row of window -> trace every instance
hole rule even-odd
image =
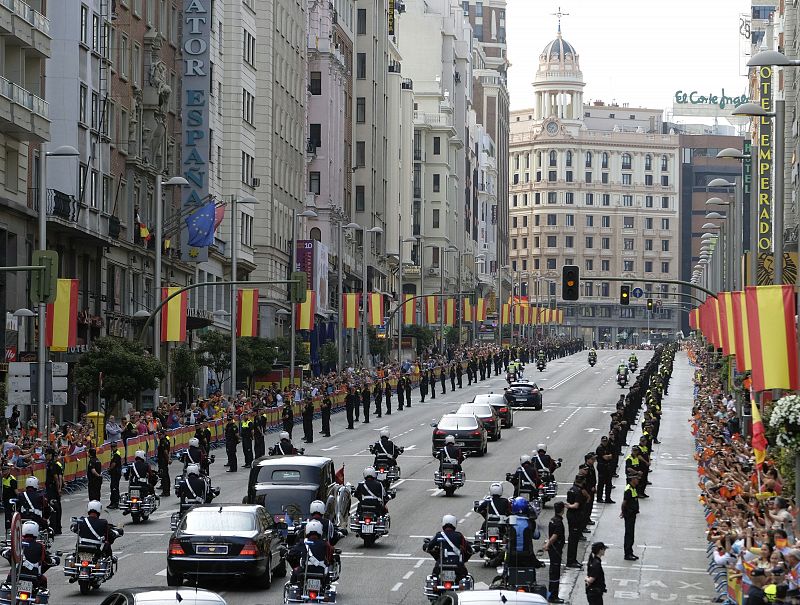
[[[530,173],[526,172],[522,174],[515,172],[511,178],[512,185],[516,185],[530,182]],[[622,172],[620,180],[622,185],[634,185],[632,173],[626,173]],[[558,170],[549,170],[547,174],[547,182],[558,182]],[[569,183],[576,182],[574,174],[572,170],[566,170],[564,174],[564,180]],[[654,179],[652,174],[644,174],[644,186],[654,186]],[[660,175],[660,185],[668,188],[670,181],[668,173]],[[601,172],[601,184],[610,184],[609,172]],[[584,182],[588,184],[593,183],[593,172],[587,171],[584,175]],[[535,182],[542,182],[542,170],[537,170],[535,174]]]
[[[514,171],[520,171],[521,161],[525,169],[531,168],[530,153],[527,152],[523,154],[513,154]],[[621,165],[623,170],[631,170],[633,165],[633,159],[631,154],[626,152],[621,155]],[[557,168],[559,152],[555,150],[550,150],[548,154],[548,166]],[[594,168],[594,153],[588,150],[584,155],[584,166],[587,168]],[[608,152],[603,152],[600,157],[600,167],[604,169],[608,169],[610,165],[610,156]],[[564,154],[564,163],[566,167],[572,167],[574,162],[574,156],[572,150],[567,150]],[[653,156],[647,153],[644,157],[644,170],[649,171],[653,170]],[[661,171],[668,171],[669,167],[669,156],[665,154],[661,156],[660,165]],[[543,161],[543,151],[536,151],[536,166],[540,168],[544,166]]]
[[[522,250],[528,249],[528,237],[511,238],[512,250],[518,250],[518,242]],[[549,235],[545,236],[546,248],[558,248],[558,235]],[[632,238],[623,238],[623,249],[627,251],[635,251],[635,240]],[[575,236],[567,235],[564,238],[564,244],[565,248],[574,248]],[[644,251],[654,251],[654,240],[649,238],[644,240]],[[594,249],[594,236],[585,236],[585,249]],[[670,239],[661,239],[661,252],[670,252]],[[610,237],[601,238],[604,249],[610,249]],[[539,236],[533,236],[533,248],[539,248],[541,240]]]
[[[528,227],[528,215],[523,215],[522,217],[512,216],[512,228],[524,227]],[[636,220],[634,216],[622,216],[622,229],[635,229]],[[558,214],[546,214],[546,226],[558,226]],[[653,230],[656,223],[654,217],[644,217],[643,228],[646,230]],[[575,214],[564,214],[564,226],[569,227],[575,227]],[[600,226],[604,228],[611,228],[611,216],[602,215]],[[670,219],[663,216],[660,220],[660,228],[663,230],[670,230]],[[585,227],[595,227],[594,215],[585,215]],[[534,222],[534,226],[541,226],[541,214],[533,214]]]
[[[519,261],[513,259],[511,263],[512,271],[529,271],[528,259],[523,259]],[[545,258],[545,266],[547,270],[556,271],[558,268],[558,259],[554,258]],[[623,260],[623,272],[634,272],[636,265],[635,260],[631,259]],[[644,273],[654,273],[654,261],[644,261]],[[670,274],[670,265],[669,261],[661,261],[661,274]],[[585,259],[585,271],[594,271],[594,259]],[[541,270],[541,258],[534,258],[532,264],[532,270],[536,271]],[[610,272],[610,260],[602,260],[600,270],[604,272]],[[573,264],[574,259],[566,259],[563,264],[568,265]],[[582,280],[581,283],[591,290],[590,282]],[[587,292],[586,296],[593,295]],[[604,297],[608,294],[600,294]]]
[[[525,207],[529,205],[529,194],[511,194],[511,207],[517,207],[521,206]],[[623,207],[634,207],[635,199],[633,195],[626,194],[621,196],[620,200]],[[547,204],[557,204],[559,201],[559,192],[555,191],[547,191]],[[575,202],[575,192],[563,192],[563,200],[566,205],[573,205]],[[595,193],[583,193],[584,204],[588,206],[593,206],[595,201]],[[671,205],[670,196],[661,196],[660,209],[670,209]],[[611,194],[600,194],[599,197],[602,206],[611,206]],[[654,196],[648,195],[644,197],[644,208],[655,208]],[[542,192],[533,192],[533,205],[541,205]]]

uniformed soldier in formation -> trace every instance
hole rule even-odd
[[[122,477],[122,457],[116,442],[110,442],[110,448],[111,456],[109,465],[110,487],[110,503],[107,508],[112,509],[118,509],[120,497],[120,481]]]
[[[244,462],[241,468],[250,468],[253,458],[253,425],[254,421],[250,418],[245,418],[241,423],[240,436],[243,448]]]
[[[55,449],[49,448],[46,453],[46,478],[45,485],[47,498],[50,504],[51,510],[49,521],[55,535],[61,535],[62,531],[62,512],[61,497],[64,483],[63,478],[63,464],[57,459]]]
[[[239,442],[239,433],[232,414],[228,415],[227,423],[225,427],[225,442],[226,452],[228,460],[226,465],[229,469],[225,472],[233,473],[238,471],[237,452],[237,446]]]
[[[161,482],[161,497],[170,496],[171,482],[169,471],[169,466],[171,463],[170,452],[171,454],[171,442],[164,429],[160,430],[160,437],[157,449],[157,455],[158,471]]]

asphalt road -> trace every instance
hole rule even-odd
[[[316,437],[305,453],[331,456],[337,468],[345,464],[346,480],[355,484],[372,458],[367,449],[383,427],[388,427],[395,442],[406,447],[400,461],[403,479],[397,484],[397,498],[389,503],[392,522],[390,534],[368,549],[351,534],[338,544],[343,551],[337,602],[345,603],[427,603],[421,589],[434,561],[421,550],[422,540],[437,532],[443,514],[454,514],[459,520],[459,529],[470,539],[480,526],[480,516],[472,512],[472,503],[486,494],[489,485],[517,467],[519,454],[532,452],[538,442],[547,442],[550,455],[564,458],[563,468],[557,472],[562,497],[585,452],[595,448],[608,425],[608,416],[621,392],[613,378],[620,359],[627,359],[628,351],[598,351],[598,363],[593,369],[586,363],[586,352],[549,363],[545,372],[539,373],[529,364],[525,376],[545,387],[543,411],[516,411],[513,428],[504,430],[500,442],[490,442],[488,456],[466,460],[467,484],[449,499],[436,490],[432,478],[437,463],[430,456],[431,429],[429,423],[480,393],[501,392],[505,382],[501,376],[455,391],[420,404],[416,390],[412,407],[347,431],[343,413],[332,416],[332,438]],[[92,595],[81,597],[77,585],[67,584],[59,567],[50,571],[51,603],[96,605],[115,588],[126,586],[166,586],[166,549],[169,536],[169,516],[177,510],[177,498],[167,498],[148,523],[134,526],[116,510],[105,513],[112,522],[125,526],[126,534],[114,546],[120,560],[118,574]],[[230,605],[257,605],[282,601],[282,584],[278,579],[268,592],[222,582],[206,586],[223,594]],[[212,469],[213,484],[223,490],[216,503],[239,503],[246,491],[247,473],[224,474],[224,449]],[[83,491],[64,499],[65,530],[70,516],[83,513],[87,498]],[[468,565],[478,584],[491,582],[495,572],[474,560]],[[561,595],[566,599],[579,575],[573,571],[563,574]],[[56,548],[67,552],[74,547],[74,535],[66,534],[56,539]],[[545,529],[553,510],[548,506],[539,521]],[[603,513],[602,506],[617,509],[618,505],[596,505],[594,517]],[[621,499],[623,485],[620,478],[613,497]],[[645,363],[651,354],[639,351],[640,364]],[[547,569],[542,569],[538,580],[546,585]],[[108,487],[104,484],[103,503],[108,503]],[[268,435],[268,446],[278,439],[275,433]],[[507,496],[511,494],[511,485],[505,484]],[[616,542],[621,544],[621,523]],[[581,542],[581,550],[590,543]]]

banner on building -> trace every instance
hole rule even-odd
[[[444,325],[449,326],[453,326],[455,323],[455,305],[456,301],[452,298],[449,298],[444,301]]]
[[[473,322],[473,309],[472,304],[468,297],[463,299],[462,321],[467,322]]]
[[[757,238],[755,249],[760,253],[768,253],[772,251],[772,183],[773,157],[772,153],[773,139],[773,126],[771,117],[765,116],[759,118],[758,173],[759,177]],[[773,68],[769,66],[758,67],[759,79],[760,107],[769,112],[773,111],[773,101],[772,86]],[[762,270],[763,258],[759,257],[759,274]],[[783,157],[778,160],[784,162]]]
[[[481,297],[477,299],[476,310],[476,317],[477,321],[481,322],[486,320],[487,308],[485,299]]]
[[[237,337],[256,337],[258,334],[258,289],[239,289],[237,293]]]
[[[360,294],[356,293],[346,293],[342,295],[342,326],[346,329],[358,329],[360,326],[360,319],[359,306]]]
[[[383,325],[383,295],[379,293],[370,293],[368,296],[368,307],[367,311],[368,323],[371,326],[379,326]]]
[[[57,284],[55,302],[47,305],[46,318],[46,344],[52,351],[66,351],[70,347],[76,346],[77,340],[78,292],[78,279],[58,279]]]
[[[182,288],[179,287],[163,287],[161,299],[163,301],[169,298],[169,301],[162,307],[161,314],[161,342],[184,342],[186,339],[186,323],[188,304],[188,292],[183,292],[176,296],[172,296]]]
[[[438,298],[434,296],[424,296],[425,322],[427,324],[434,324],[438,323]]]
[[[296,329],[301,330],[313,330],[316,310],[316,293],[308,289],[306,296],[306,302],[297,304],[296,315]]]
[[[414,298],[414,294],[403,294],[403,300],[404,298],[402,313],[402,320],[404,325],[411,325],[415,323],[415,300],[411,300]]]

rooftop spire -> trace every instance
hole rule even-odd
[[[558,27],[557,31],[559,38],[561,35],[561,20],[563,16],[569,16],[569,13],[563,13],[560,6],[559,5],[557,13],[553,13],[550,15],[556,16],[558,20]]]

